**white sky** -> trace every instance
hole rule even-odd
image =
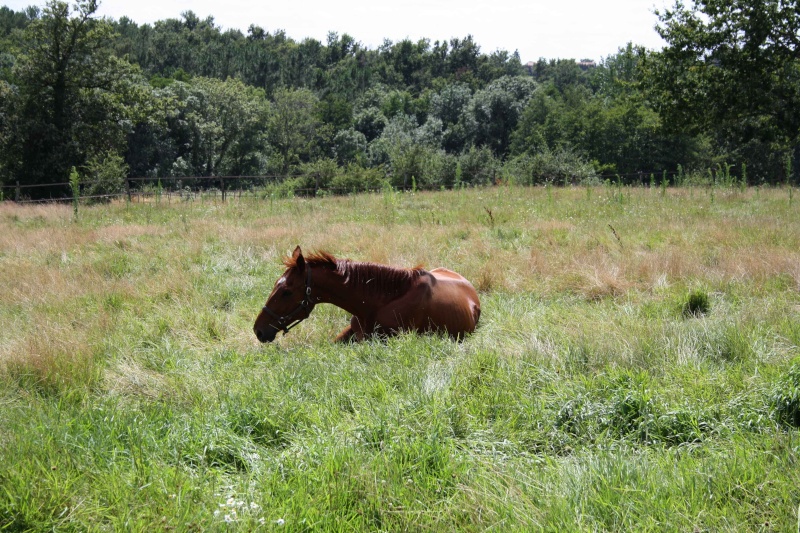
[[[179,18],[182,12],[191,10],[202,19],[212,15],[216,24],[224,29],[238,28],[245,33],[250,23],[260,26],[271,33],[283,28],[288,36],[298,41],[310,36],[326,43],[328,32],[347,33],[369,48],[376,48],[387,38],[394,42],[407,38],[414,40],[428,37],[432,42],[471,35],[485,54],[501,49],[511,52],[518,50],[523,63],[540,58],[588,58],[597,60],[615,53],[629,41],[658,50],[664,45],[654,29],[657,19],[653,11],[674,5],[672,0],[413,0],[386,2],[378,0],[229,0],[222,2],[206,0],[102,0],[97,14],[117,19],[125,15],[140,24],[168,18]],[[0,0],[2,4],[17,11],[32,5],[44,6],[45,0]]]

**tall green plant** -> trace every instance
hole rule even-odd
[[[123,157],[116,153],[110,151],[91,157],[87,162],[85,168],[89,182],[86,186],[85,195],[89,203],[100,203],[109,202],[111,197],[121,194],[125,188],[125,180],[129,168]]]
[[[73,166],[70,173],[69,177],[69,181],[72,192],[74,216],[76,220],[78,217],[79,206],[80,190],[79,175],[75,167]]]
[[[747,166],[745,162],[743,162],[741,166],[742,171],[741,169],[740,188],[743,193],[746,189],[747,185]]]

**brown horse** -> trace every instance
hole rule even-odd
[[[279,330],[285,333],[308,317],[317,303],[331,303],[352,314],[350,324],[337,336],[336,341],[360,340],[373,335],[391,335],[401,331],[442,332],[458,339],[474,331],[480,316],[480,304],[476,290],[464,277],[443,267],[428,271],[421,268],[403,269],[377,264],[338,259],[325,252],[315,253],[306,258],[298,245],[291,256],[283,259],[287,269],[277,281],[265,305],[255,321],[254,332],[260,342],[272,342]]]

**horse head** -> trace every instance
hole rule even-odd
[[[284,260],[287,269],[281,277],[276,281],[272,290],[254,325],[254,333],[260,342],[272,342],[275,338],[278,331],[283,331],[285,335],[293,327],[308,317],[313,309],[314,305],[311,296],[311,269],[304,259],[300,246],[297,246],[291,257]]]

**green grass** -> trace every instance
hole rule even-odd
[[[82,206],[76,221],[69,206],[0,208],[0,531],[255,531],[435,531],[534,530],[797,531],[800,508],[800,216],[784,190],[717,190],[713,198],[700,189],[532,189],[502,187],[437,193],[385,193],[336,198]],[[348,319],[339,309],[319,305],[309,319],[272,345],[259,346],[252,332],[252,322],[281,270],[280,258],[297,244],[347,257],[405,265],[448,266],[466,275],[481,291],[483,313],[478,331],[461,344],[436,336],[405,335],[382,342],[335,346],[331,341]]]

